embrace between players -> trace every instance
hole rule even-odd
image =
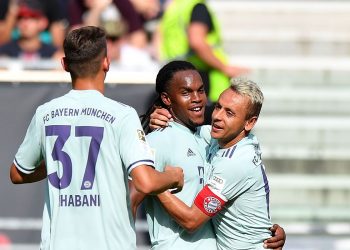
[[[193,65],[184,61],[172,61],[159,70],[156,81],[157,99],[153,105],[164,108],[154,111],[154,107],[144,116],[143,123],[155,129],[145,137],[141,124],[134,109],[104,96],[104,80],[109,68],[106,45],[106,37],[104,31],[96,27],[88,26],[70,31],[64,42],[65,57],[61,60],[63,67],[71,76],[73,89],[68,93],[38,107],[11,167],[10,174],[13,183],[27,183],[47,179],[43,220],[41,249],[136,249],[136,239],[133,214],[144,199],[152,249],[282,249],[286,236],[283,229],[277,225],[272,225],[269,210],[269,187],[257,138],[250,132],[258,118],[263,101],[263,95],[257,85],[252,81],[236,79],[231,81],[231,86],[221,94],[212,115],[212,126],[202,126],[207,99],[200,75]],[[42,118],[53,109],[73,108],[78,109],[95,108],[116,117],[114,123],[92,116],[59,116],[44,123]],[[91,206],[69,206],[70,197],[93,198],[99,200]],[[68,199],[63,205],[59,202],[62,197]]]

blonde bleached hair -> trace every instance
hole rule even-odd
[[[242,96],[246,96],[249,97],[250,101],[250,107],[247,113],[247,115],[246,119],[249,119],[255,116],[258,117],[260,113],[264,99],[264,96],[262,92],[257,83],[254,82],[250,80],[243,78],[231,78],[230,83],[230,89]]]

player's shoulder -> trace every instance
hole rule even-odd
[[[254,134],[251,133],[243,139],[238,143],[237,144],[237,149],[239,154],[245,155],[245,154],[249,155],[253,154],[257,151],[260,151],[260,146],[259,142],[257,138]]]
[[[172,124],[170,124],[166,127],[156,129],[146,135],[148,139],[153,141],[154,140],[160,141],[161,140],[166,141],[171,138],[174,137],[174,130]]]
[[[237,162],[232,164],[233,166],[237,166],[243,164],[251,163],[254,158],[256,154],[261,154],[260,149],[259,143],[256,137],[252,134],[251,134],[244,138],[236,144],[230,147],[225,149],[221,149],[218,151],[218,155],[221,159],[222,161]],[[212,143],[211,148],[219,147],[216,143]]]
[[[132,107],[128,105],[121,102],[115,100],[103,95],[99,96],[101,97],[106,105],[117,106],[123,108],[130,108]]]
[[[105,96],[103,96],[103,98],[104,102],[101,104],[114,109],[119,111],[117,112],[126,113],[136,113],[136,110],[132,107],[124,103],[117,101]]]
[[[91,102],[90,99],[84,100],[85,104],[86,105],[92,105],[97,108],[102,110],[107,111],[112,114],[113,114],[120,119],[121,119],[127,115],[131,115],[130,114],[134,115],[138,117],[136,110],[132,107],[128,105],[110,98],[96,91],[92,93],[91,94]],[[88,104],[86,104],[87,100]]]
[[[44,109],[49,107],[62,106],[62,104],[66,103],[67,100],[70,93],[71,92],[69,92],[65,94],[54,98],[46,102],[39,106],[38,105],[38,109]]]
[[[196,133],[208,143],[206,144],[210,144],[211,142],[211,138],[212,140],[211,136],[210,131],[211,133],[211,126],[209,125],[201,125],[203,126],[198,126],[196,130]]]
[[[184,141],[186,141],[188,137],[190,132],[186,131],[186,128],[179,124],[175,122],[170,122],[168,126],[166,127],[157,129],[148,134],[147,137],[148,141],[152,147],[162,148],[163,149],[167,148],[168,149],[172,147],[173,149],[179,143],[184,143]]]
[[[130,114],[134,115],[138,117],[136,110],[132,107],[126,104],[117,101],[105,96],[97,91],[85,92],[72,90],[64,95],[55,98],[41,105],[37,108],[37,112],[45,112],[46,110],[50,110],[58,108],[67,107],[91,107],[103,110],[103,111],[107,111],[112,114],[120,118],[124,117]]]
[[[239,163],[240,165],[243,164],[246,166],[246,169],[255,169],[256,166],[261,164],[261,154],[260,145],[257,138],[254,134],[250,134],[246,137],[236,145],[235,153],[233,159],[235,161]]]
[[[58,106],[58,104],[62,104],[62,102],[63,96],[59,96],[61,97],[57,97],[50,100],[42,104],[37,107],[36,112],[37,114],[43,112],[48,109],[52,107]]]

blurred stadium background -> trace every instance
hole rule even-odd
[[[229,55],[232,63],[248,66],[253,70],[248,77],[260,83],[266,99],[261,117],[254,132],[260,139],[271,188],[271,212],[273,221],[283,226],[287,234],[286,250],[346,250],[350,248],[350,1],[313,0],[305,1],[258,1],[212,0],[208,2],[216,13],[222,26],[225,48]],[[32,70],[23,71],[19,62],[0,62],[4,65],[0,73],[0,113],[1,121],[0,140],[1,144],[0,157],[0,191],[1,195],[0,212],[0,249],[27,250],[38,249],[40,234],[44,187],[42,183],[23,186],[15,186],[9,183],[8,169],[36,106],[69,90],[69,76],[60,71]],[[114,65],[108,77],[106,95],[136,107],[141,114],[153,93],[153,84],[159,66],[153,65],[137,68],[124,68]],[[139,219],[136,224],[139,235],[138,243],[140,249],[147,249],[147,227],[144,220]],[[41,65],[49,65],[46,61]]]

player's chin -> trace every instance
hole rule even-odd
[[[203,124],[205,119],[204,114],[204,112],[200,111],[202,112],[191,112],[187,115],[189,115],[189,119],[190,119],[192,123],[199,125],[202,125]]]
[[[221,129],[215,128],[217,127],[212,126],[211,131],[210,133],[212,138],[217,139],[218,139],[222,138],[223,132],[223,130]]]
[[[221,138],[220,134],[213,132],[210,133],[212,138],[215,139],[220,139]]]
[[[197,117],[191,117],[191,118],[190,120],[193,125],[197,127],[198,126],[199,126],[203,125],[204,121],[204,115],[203,117],[199,116]]]

